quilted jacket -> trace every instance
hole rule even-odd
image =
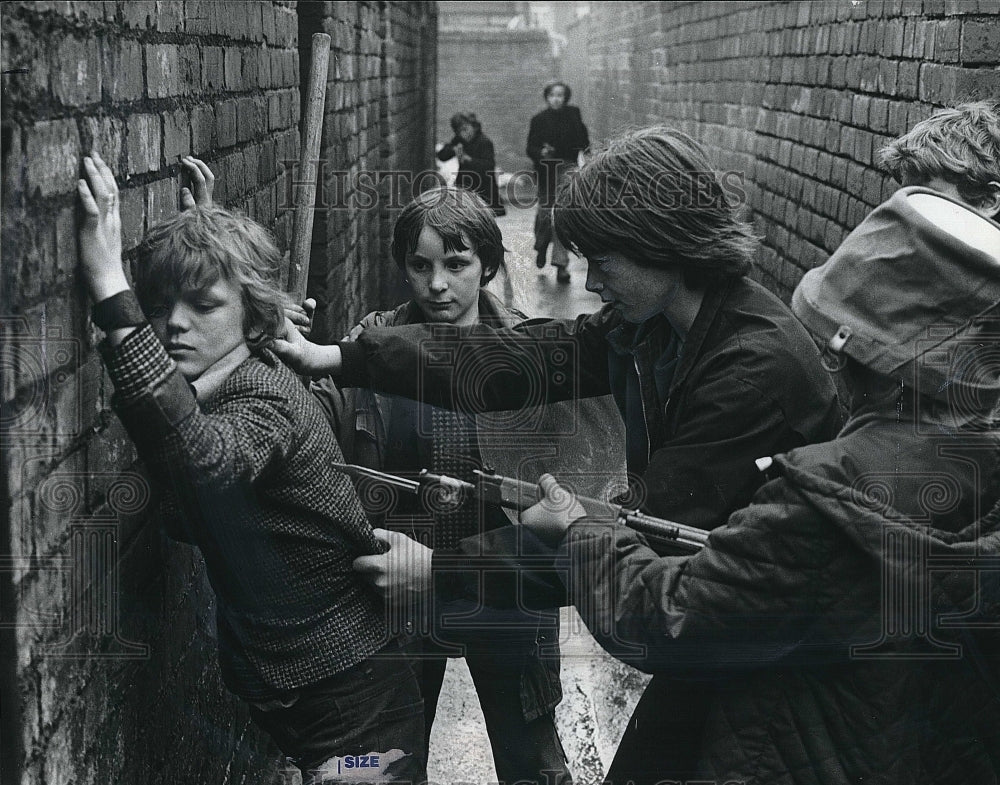
[[[592,632],[611,653],[647,671],[706,682],[704,722],[694,738],[697,777],[755,785],[873,783],[996,783],[1000,774],[1000,576],[995,564],[1000,546],[1000,437],[996,431],[953,432],[927,438],[898,406],[856,412],[836,441],[799,448],[777,459],[752,503],[711,533],[708,547],[691,557],[659,557],[633,531],[582,520],[572,525],[563,546],[572,573],[586,577],[573,583],[573,599]],[[664,759],[659,775],[668,781],[674,773]],[[681,707],[662,706],[666,721]]]

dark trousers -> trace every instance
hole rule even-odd
[[[651,785],[671,781],[683,782],[709,779],[708,774],[699,770],[699,754],[705,729],[707,706],[718,686],[712,681],[684,680],[658,674],[648,683],[630,719],[605,779],[605,785]]]
[[[465,658],[474,682],[484,716],[493,754],[498,781],[507,785],[530,783],[540,785],[572,785],[572,777],[567,766],[565,755],[555,727],[554,713],[549,712],[529,721],[525,719],[521,695],[524,658],[532,654],[514,652],[507,654],[467,654]],[[414,644],[414,651],[422,652],[414,662],[421,674],[420,683],[424,701],[425,723],[429,739],[447,663],[447,656],[432,656],[436,650],[433,643],[422,639]]]
[[[536,168],[538,187],[538,207],[534,221],[535,251],[540,254],[546,253],[549,245],[553,247],[551,263],[555,266],[562,267],[568,266],[568,252],[559,241],[553,230],[552,211],[558,186],[569,170],[575,166],[575,162],[555,161],[543,161]]]
[[[303,772],[303,785],[349,781],[354,785],[367,782],[380,783],[398,782],[423,783],[426,779],[426,746],[423,705],[416,675],[394,643],[384,650],[341,673],[291,692],[285,700],[249,704],[253,720],[272,737],[285,756]],[[371,779],[359,776],[371,771]]]

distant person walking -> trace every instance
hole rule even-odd
[[[577,164],[579,154],[589,146],[588,131],[582,120],[579,108],[569,105],[572,92],[569,86],[557,80],[546,85],[542,93],[548,107],[531,118],[526,151],[533,162],[537,174],[538,190],[538,209],[534,225],[537,268],[545,268],[548,245],[553,245],[552,264],[558,268],[557,278],[561,283],[571,280],[567,268],[569,254],[552,232],[552,209],[558,184],[567,171]]]
[[[507,214],[505,208],[501,202],[496,176],[495,152],[493,143],[482,131],[481,124],[473,112],[458,112],[451,117],[450,124],[456,136],[438,151],[437,158],[443,162],[457,157],[459,165],[455,186],[478,193],[497,217]]]

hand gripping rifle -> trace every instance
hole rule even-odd
[[[379,482],[412,494],[430,494],[437,504],[457,505],[467,498],[475,498],[487,503],[522,512],[540,501],[539,485],[491,473],[475,470],[476,482],[468,482],[445,475],[433,474],[425,469],[421,470],[417,479],[410,479],[360,466],[335,463],[334,467],[354,478]],[[644,535],[656,551],[663,553],[695,553],[707,543],[708,531],[652,516],[615,504],[579,495],[575,499],[582,505],[588,516],[616,521]]]

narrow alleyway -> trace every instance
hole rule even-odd
[[[601,781],[632,710],[648,677],[610,657],[597,645],[574,610],[563,609],[561,631],[563,701],[557,709],[558,729],[577,785],[594,785]],[[458,782],[486,783],[496,780],[488,738],[471,677],[463,660],[450,661],[432,734],[428,775],[430,782],[442,785]],[[567,285],[556,283],[555,269],[550,265],[540,271],[535,267],[532,229],[535,208],[508,207],[508,214],[498,220],[509,252],[506,259],[510,278],[509,288],[499,278],[493,287],[498,295],[513,293],[513,304],[530,316],[571,317],[600,308],[600,297],[585,290],[586,262],[572,256],[569,268],[573,280]]]

